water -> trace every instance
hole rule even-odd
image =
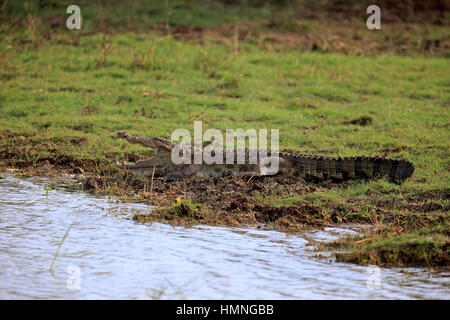
[[[336,262],[331,259],[318,259],[305,237],[289,235],[274,231],[254,228],[227,228],[203,226],[184,228],[155,223],[151,225],[142,224],[126,219],[134,209],[148,209],[147,205],[119,204],[107,199],[93,197],[86,194],[51,190],[46,197],[44,180],[20,180],[8,176],[0,180],[0,299],[247,299],[450,299],[449,273],[429,273],[420,268],[409,268],[406,273],[398,269],[379,269],[379,288],[377,288],[377,269]],[[333,228],[326,231],[310,231],[306,236],[316,239],[331,239]],[[53,272],[49,272],[57,247],[71,225],[54,263]],[[342,232],[354,232],[347,229],[333,229]],[[374,279],[371,286],[366,286],[369,278]]]

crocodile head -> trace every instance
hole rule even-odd
[[[172,141],[159,137],[150,138],[133,136],[126,132],[117,132],[117,137],[125,139],[132,143],[136,143],[155,149],[156,153],[156,157],[146,160],[139,161],[135,163],[117,163],[117,167],[121,168],[135,175],[146,176],[163,176],[169,172],[172,172],[176,169],[174,164],[171,159],[171,151],[175,145]]]

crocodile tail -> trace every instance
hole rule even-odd
[[[414,170],[414,166],[411,162],[404,160],[395,160],[377,157],[364,157],[366,156],[337,158],[315,156],[293,155],[296,167],[297,174],[303,178],[308,179],[328,179],[345,180],[363,178],[377,178],[386,177],[393,180],[404,180],[412,176]]]
[[[371,178],[386,177],[390,179],[397,180],[404,180],[412,176],[414,169],[414,165],[410,162],[406,160],[395,160],[377,157],[365,157],[363,156],[354,158],[355,166],[355,176],[363,178]]]

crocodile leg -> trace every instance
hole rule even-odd
[[[160,166],[156,166],[156,162],[152,158],[151,160],[147,160],[136,163],[122,163],[124,164],[117,163],[117,167],[125,170],[128,171],[134,175],[149,177],[153,175],[157,175],[161,174],[163,168]],[[143,164],[145,161],[145,165]],[[152,172],[154,171],[155,173]]]
[[[192,176],[199,172],[201,168],[201,165],[193,164],[189,164],[191,165],[185,165],[181,170],[170,173],[169,174],[165,176],[165,179],[169,181],[177,180],[181,180],[188,177]]]

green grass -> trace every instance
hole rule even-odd
[[[438,201],[443,208],[419,216],[407,208],[389,208],[389,217],[404,214],[404,219],[393,223],[405,226],[399,236],[389,233],[389,221],[384,222],[385,228],[376,235],[377,240],[365,247],[366,252],[376,252],[377,248],[397,248],[402,239],[439,239],[438,246],[448,258],[448,202],[450,174],[449,149],[450,65],[445,55],[432,57],[418,52],[407,56],[380,52],[366,56],[336,52],[327,53],[305,50],[293,50],[262,46],[256,39],[239,43],[239,50],[232,44],[209,42],[202,44],[177,40],[174,36],[151,32],[126,32],[119,28],[113,33],[55,30],[50,40],[43,39],[29,21],[25,28],[16,30],[8,23],[1,24],[0,59],[0,158],[4,166],[32,166],[46,159],[65,159],[86,170],[120,175],[114,167],[115,162],[125,160],[130,153],[149,155],[149,150],[116,138],[115,132],[124,130],[137,135],[169,137],[174,129],[185,128],[193,132],[193,120],[203,120],[203,129],[280,129],[280,148],[306,153],[334,156],[373,155],[410,160],[417,167],[413,177],[400,186],[385,181],[349,182],[337,187],[304,195],[282,197],[259,195],[260,201],[279,206],[302,202],[327,207],[332,210],[339,206],[347,206],[343,213],[365,222],[384,221],[379,202],[393,197],[403,200]],[[182,24],[208,26],[236,21],[238,7],[226,7],[226,13],[219,17],[207,15],[214,9],[200,8],[195,0],[193,14],[183,16]],[[124,12],[140,20],[135,8],[111,7],[107,16],[114,22],[125,20]],[[245,13],[263,18],[271,12],[268,7],[250,9]],[[373,122],[365,126],[348,124],[351,120],[368,116]],[[432,228],[432,236],[418,232],[417,220]],[[96,16],[86,2],[86,30],[92,30],[87,18]],[[164,22],[164,16],[152,15],[148,23]],[[173,12],[172,19],[186,11],[178,6]],[[37,19],[53,12],[44,8]],[[429,27],[433,31],[441,35],[442,30]],[[149,5],[148,10],[165,10],[155,8]],[[182,5],[189,5],[190,1],[183,1]]]
[[[29,133],[34,146],[26,155],[32,159],[53,155],[46,143],[56,143],[58,155],[65,155],[81,160],[114,161],[124,153],[143,149],[112,138],[116,130],[127,130],[134,134],[169,137],[174,128],[186,128],[192,131],[194,120],[201,119],[205,130],[212,127],[224,130],[228,128],[278,128],[280,132],[280,144],[282,148],[309,153],[346,156],[355,154],[374,155],[388,154],[392,157],[410,159],[416,166],[415,178],[403,186],[402,190],[445,188],[449,180],[448,163],[449,150],[448,137],[449,70],[447,58],[435,58],[383,56],[375,58],[365,58],[336,54],[263,51],[250,45],[236,56],[231,48],[221,45],[200,46],[153,35],[120,34],[111,37],[112,51],[101,68],[96,66],[97,52],[101,50],[102,37],[97,35],[82,37],[79,46],[49,45],[35,49],[31,47],[15,47],[4,50],[4,74],[14,74],[14,78],[3,82],[0,92],[0,110],[2,131],[13,135],[13,140],[24,133]],[[153,64],[149,67],[135,67],[134,54],[147,52],[154,49]],[[374,121],[370,125],[362,126],[343,123],[362,116],[370,116]],[[16,149],[26,147],[4,139],[2,148]],[[209,68],[216,68],[216,76],[211,77]],[[84,138],[81,143],[75,138]]]

